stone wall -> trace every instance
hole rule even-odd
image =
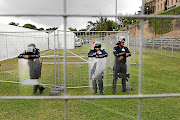
[[[164,34],[160,35],[162,34],[155,34],[155,30],[152,25],[150,25],[148,20],[147,19],[144,23],[143,30],[144,37],[156,37],[165,36],[176,35],[180,35],[180,19],[174,19],[173,21],[172,19],[173,30],[171,32]],[[140,33],[140,29],[139,24],[135,24],[135,25],[128,27],[130,28],[125,30],[125,31],[129,31],[129,33],[130,37],[134,37],[138,38]]]

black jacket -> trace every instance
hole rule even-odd
[[[108,56],[108,55],[104,49],[99,51],[101,52],[99,53],[98,53],[94,50],[90,50],[88,54],[88,57],[96,57],[96,54],[98,58],[103,58]]]
[[[115,56],[115,64],[125,64],[126,62],[126,53],[129,53],[129,56],[131,56],[131,54],[128,48],[123,46],[121,49],[119,46],[117,46],[113,48],[114,51],[113,52]],[[117,59],[121,56],[125,57],[121,60],[119,60]]]

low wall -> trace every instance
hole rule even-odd
[[[167,36],[176,35],[180,35],[180,19],[175,19],[171,21],[173,22],[172,23],[173,27],[172,25],[173,30],[171,32],[164,34],[160,35],[162,34],[155,34],[155,30],[151,24],[149,24],[149,20],[147,20],[144,22],[143,31],[144,29],[143,33],[144,37],[156,37]],[[135,24],[135,25],[129,27],[129,29],[125,29],[125,31],[129,31],[129,34],[131,38],[132,36],[137,38],[139,37],[140,29],[139,24]]]

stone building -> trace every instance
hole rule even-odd
[[[176,7],[180,5],[180,0],[145,0],[145,3],[148,3],[148,5],[151,9],[153,6],[153,10],[154,14],[157,14],[166,10]]]

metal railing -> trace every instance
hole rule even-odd
[[[180,51],[180,36],[176,35],[177,36],[168,36],[156,37],[152,38],[154,37],[148,37],[144,38],[143,42],[143,46],[145,50],[142,52],[148,53],[152,53],[166,56],[180,58],[180,56],[173,54],[176,52]],[[130,43],[131,46],[135,46],[133,47],[137,49],[139,48],[140,39],[136,38],[131,38]]]

